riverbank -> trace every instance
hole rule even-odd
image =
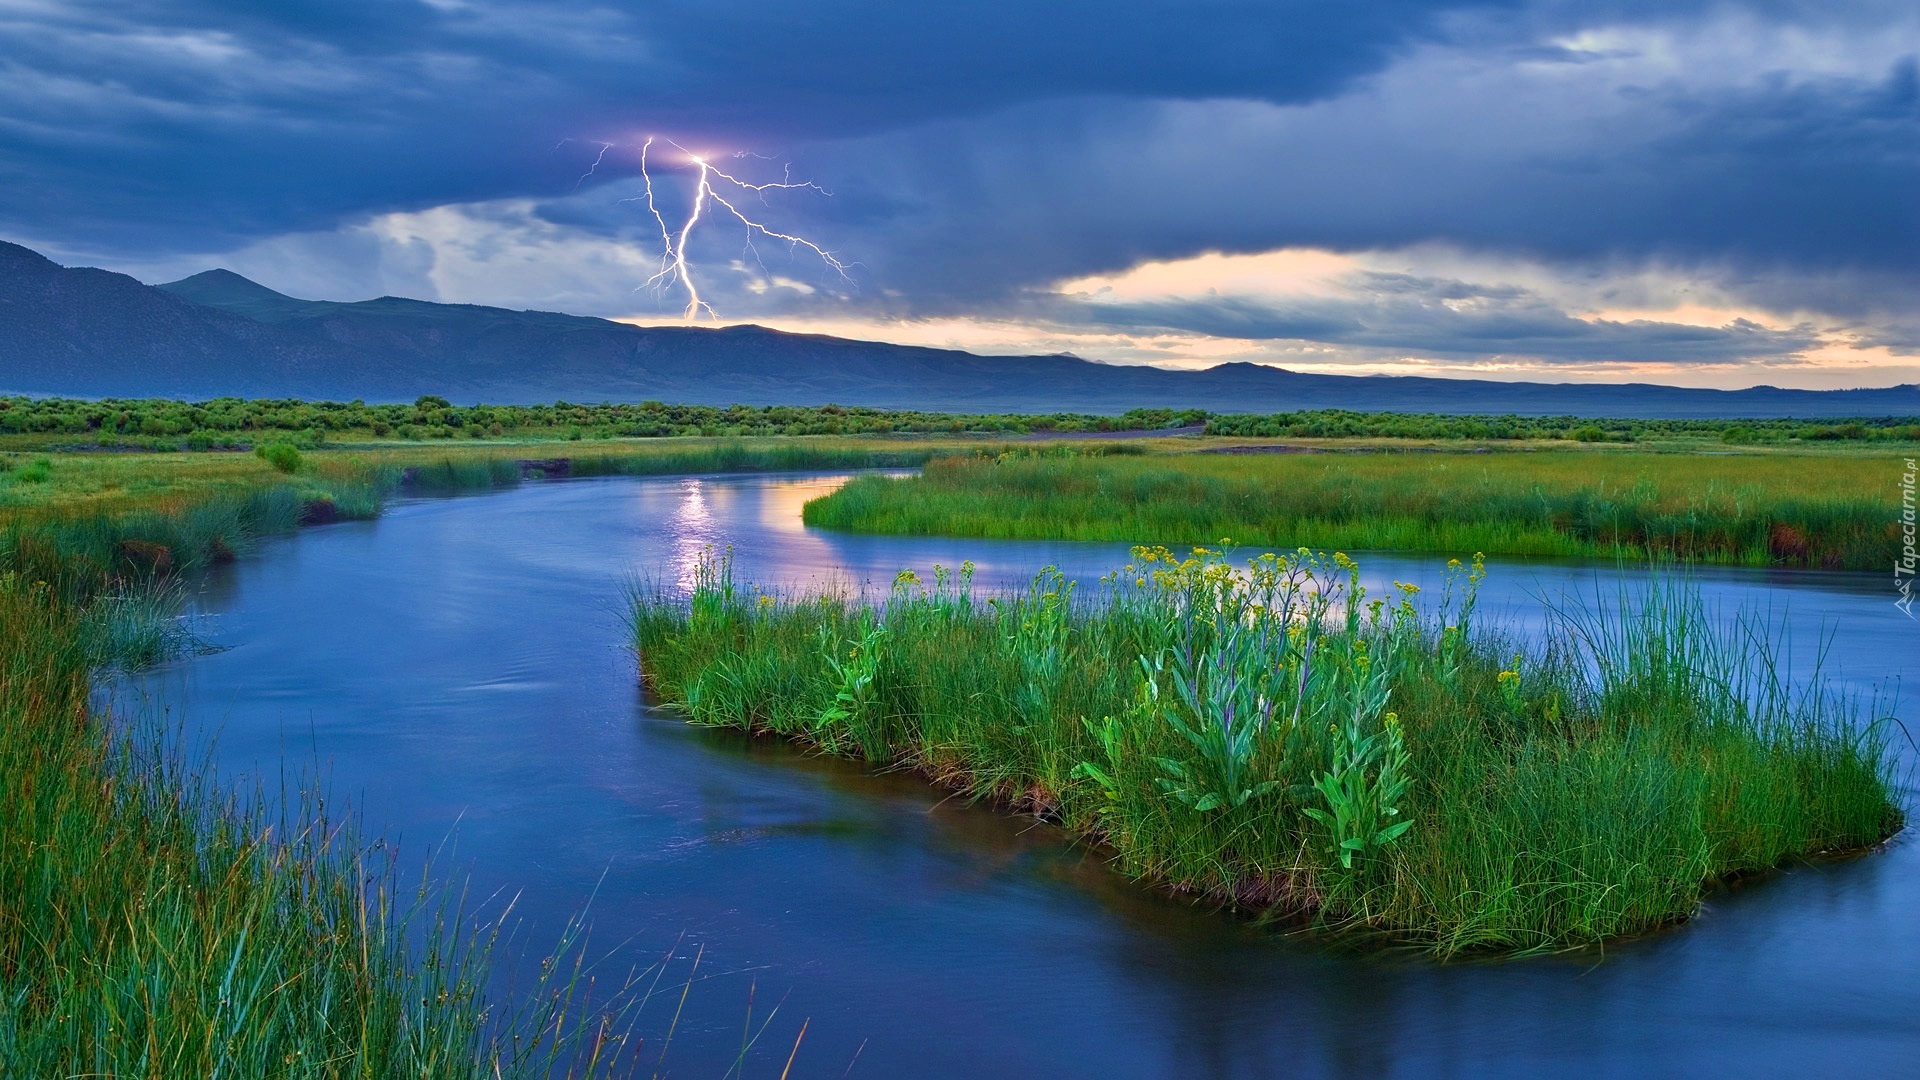
[[[916,467],[941,454],[974,452],[977,441],[777,438],[769,439],[654,439],[604,443],[555,454],[553,443],[302,450],[287,444],[263,444],[260,454],[66,453],[23,459],[0,471],[0,570],[53,584],[64,597],[78,602],[97,583],[115,584],[186,571],[235,557],[262,536],[290,531],[302,524],[376,517],[385,497],[402,492],[443,493],[497,488],[543,477]]]
[[[46,584],[0,573],[0,790],[0,978],[0,1059],[21,1076],[403,1076],[458,1078],[604,1075],[625,1033],[630,1003],[617,992],[593,998],[574,963],[580,954],[573,930],[555,944],[553,978],[525,1001],[488,1003],[482,988],[501,927],[477,922],[456,891],[428,882],[407,885],[384,844],[361,839],[310,792],[248,798],[217,787],[162,746],[164,734],[92,713],[89,698],[95,668],[118,660],[111,626],[64,601]]]
[[[176,512],[208,500],[285,486],[346,503],[412,486],[438,491],[498,486],[546,473],[541,463],[566,461],[568,475],[653,475],[676,472],[760,471],[918,466],[937,455],[968,452],[1000,444],[974,439],[782,437],[755,439],[671,438],[597,441],[592,443],[494,441],[462,444],[332,445],[318,449],[281,442],[262,443],[254,452],[40,452],[0,455],[0,520],[11,523],[145,512]],[[269,447],[291,449],[290,469],[278,467],[263,454]]]
[[[1060,451],[946,457],[912,479],[862,478],[806,506],[808,525],[877,534],[1194,544],[1226,537],[1247,545],[1525,556],[1608,558],[1637,562],[1665,559],[1736,565],[1884,569],[1897,546],[1898,460],[1850,453],[1669,453],[1572,447],[1507,453],[1204,453],[1078,454]]]
[[[1042,575],[1024,595],[974,597],[961,570],[902,576],[887,599],[868,606],[833,594],[762,593],[733,580],[725,561],[705,563],[688,606],[652,594],[634,597],[632,634],[644,679],[692,721],[796,739],[824,750],[910,768],[932,780],[1050,820],[1106,846],[1126,873],[1233,906],[1411,941],[1437,954],[1550,950],[1597,942],[1689,917],[1715,884],[1799,858],[1862,850],[1899,828],[1885,731],[1815,683],[1789,689],[1773,670],[1763,626],[1735,640],[1712,630],[1696,599],[1677,586],[1659,585],[1644,603],[1559,613],[1546,639],[1518,644],[1477,628],[1472,615],[1476,570],[1461,567],[1445,596],[1364,596],[1350,560],[1303,554],[1237,568],[1214,552],[1182,560],[1145,548],[1084,603],[1059,575]]]
[[[463,908],[460,894],[430,872],[417,883],[383,842],[362,837],[306,792],[242,794],[222,789],[167,750],[169,731],[91,710],[95,674],[167,659],[191,638],[169,629],[180,574],[243,555],[264,537],[337,518],[374,516],[392,491],[494,487],[532,475],[813,467],[892,463],[887,450],[788,441],[776,446],[660,441],[635,454],[529,459],[501,446],[426,454],[60,455],[25,482],[31,498],[8,506],[0,537],[0,870],[0,1058],[25,1075],[478,1077],[607,1074],[627,1037],[636,1000],[605,980],[590,994],[576,927],[555,941],[540,984],[509,1000],[488,1002],[482,988],[501,926]]]

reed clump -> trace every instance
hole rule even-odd
[[[35,518],[12,518],[0,527],[0,571],[11,572],[24,580],[47,583],[65,602],[80,604],[100,593],[121,591],[235,558],[253,547],[262,536],[294,530],[317,504],[335,508],[343,502],[365,517],[377,512],[377,500],[367,490],[345,495],[336,487],[298,489],[284,484],[223,493],[178,508],[159,504],[154,508],[121,513],[102,512]]]
[[[1808,455],[1728,457],[1619,451],[1503,453],[1094,456],[1054,450],[932,460],[918,479],[860,478],[804,508],[807,524],[869,533],[1187,543],[1228,535],[1263,546],[1491,553],[1496,555],[1665,559],[1716,563],[1862,569],[1884,567],[1896,546],[1894,491],[1884,460]]]
[[[1546,639],[1522,649],[1473,619],[1481,564],[1457,564],[1437,601],[1404,584],[1385,597],[1368,597],[1351,559],[1302,551],[1236,566],[1215,549],[1179,559],[1162,548],[1142,548],[1087,596],[1051,569],[1020,594],[977,598],[966,568],[902,575],[884,600],[766,594],[735,583],[726,558],[704,562],[689,602],[636,591],[631,624],[644,678],[694,723],[743,728],[919,771],[938,782],[1047,818],[1108,845],[1124,871],[1231,905],[1410,939],[1435,952],[1555,950],[1634,933],[1691,915],[1715,883],[1799,857],[1870,847],[1899,827],[1883,724],[1860,724],[1853,706],[1814,681],[1795,691],[1778,673],[1764,626],[1715,631],[1696,594],[1669,582],[1639,601],[1559,611]]]

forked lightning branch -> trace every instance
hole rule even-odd
[[[759,261],[755,239],[779,241],[793,250],[804,248],[851,285],[848,265],[822,246],[797,234],[779,231],[748,215],[735,200],[747,196],[763,199],[769,191],[811,191],[824,196],[832,194],[817,184],[805,181],[795,182],[789,176],[776,182],[755,183],[735,176],[715,166],[707,157],[688,150],[676,142],[649,136],[640,147],[640,170],[645,193],[640,197],[659,228],[661,247],[660,269],[640,287],[663,293],[676,288],[684,291],[687,300],[682,317],[691,320],[704,316],[717,320],[717,314],[701,293],[687,249],[698,227],[708,220],[729,217],[747,230],[746,249]],[[684,157],[679,166],[694,171],[694,191],[686,216],[677,229],[670,227],[654,185],[653,169],[658,165],[650,159],[656,141],[664,142]]]

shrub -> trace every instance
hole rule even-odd
[[[289,443],[276,442],[264,444],[256,448],[255,453],[279,471],[290,474],[299,470],[302,464],[302,458],[298,449]]]

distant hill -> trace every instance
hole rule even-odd
[[[1199,408],[1219,412],[1272,412],[1318,408],[1459,413],[1568,414],[1653,417],[1868,417],[1920,415],[1920,386],[1838,391],[1685,389],[1646,384],[1555,384],[1306,374],[1241,362],[1191,372],[1103,364],[1068,356],[985,357],[963,352],[779,332],[759,327],[637,327],[595,318],[385,297],[351,304],[290,298],[224,269],[157,286],[99,269],[64,268],[25,247],[0,242],[0,392],[93,396],[292,397],[388,401],[437,394],[459,402],[668,401],[698,404],[844,404],[960,411],[1117,412],[1144,406]]]

